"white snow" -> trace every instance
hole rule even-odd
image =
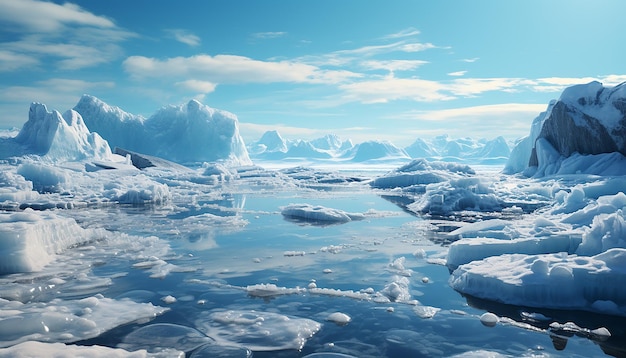
[[[91,346],[69,345],[61,343],[48,343],[33,341],[28,341],[6,348],[0,348],[0,358],[29,358],[33,357],[44,358],[79,357],[102,358],[148,358],[152,357],[156,358],[165,357],[183,357],[185,352],[171,350],[157,354],[148,353],[145,349],[143,350],[128,351],[120,348],[113,348],[102,346]]]

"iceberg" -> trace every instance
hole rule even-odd
[[[96,133],[90,132],[80,114],[73,110],[69,110],[62,115],[57,111],[49,111],[45,105],[40,103],[31,103],[28,120],[23,126],[19,133],[14,137],[0,138],[0,159],[5,159],[10,157],[28,155],[37,155],[54,162],[71,161],[79,161],[87,158],[104,159],[110,159],[112,154],[109,144]]]
[[[252,163],[250,159],[244,142],[239,133],[238,119],[234,114],[204,105],[194,99],[183,105],[163,107],[148,119],[125,112],[117,107],[111,106],[92,96],[83,95],[75,107],[75,111],[81,114],[87,127],[103,136],[111,146],[159,157],[179,163],[196,163],[220,161],[234,165],[248,165]]]
[[[585,84],[572,86],[563,91],[558,100],[550,102],[546,110],[533,120],[529,136],[519,142],[513,150],[505,168],[506,173],[521,173],[537,177],[559,174],[571,174],[582,173],[604,175],[625,175],[626,135],[626,83],[611,87],[607,87],[595,81]],[[594,166],[590,164],[605,160],[606,156],[613,165]]]

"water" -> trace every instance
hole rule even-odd
[[[548,334],[546,323],[522,321],[521,311],[540,312],[528,308],[500,305],[463,297],[448,286],[449,269],[439,264],[447,249],[432,238],[442,235],[425,222],[361,185],[352,183],[309,188],[276,188],[264,186],[232,184],[221,187],[218,193],[195,193],[193,200],[180,195],[172,205],[157,207],[112,207],[72,213],[84,226],[101,226],[113,231],[145,237],[155,236],[160,239],[137,250],[137,257],[123,255],[125,243],[103,241],[68,250],[54,265],[74,289],[62,292],[65,299],[78,299],[98,293],[116,299],[127,297],[137,302],[150,302],[170,310],[148,322],[135,322],[116,327],[97,337],[76,342],[83,345],[154,349],[160,343],[203,356],[201,350],[208,351],[207,344],[221,347],[221,353],[234,352],[227,344],[254,347],[254,357],[302,357],[312,353],[332,352],[361,357],[441,357],[482,350],[513,356],[601,356],[615,345],[622,355],[625,349],[618,338],[600,343],[581,336],[558,337]],[[361,213],[375,213],[364,220],[338,225],[321,225],[287,220],[280,213],[280,208],[291,203],[306,203]],[[593,329],[601,322],[614,332],[625,326],[623,320],[573,312],[540,311],[561,322],[574,318]],[[2,278],[13,286],[36,284],[48,276],[42,274],[23,274]],[[400,302],[379,302],[391,284],[407,285]],[[264,296],[245,289],[250,285],[273,284],[285,288]],[[483,325],[479,318],[486,310],[507,317],[493,327]],[[327,321],[334,312],[344,313],[352,319],[347,325]],[[237,325],[223,317],[229,312],[253,323]],[[81,274],[89,278],[89,289],[71,285]],[[45,302],[60,295],[51,291],[31,299]],[[144,337],[138,329],[157,324],[168,324],[150,327]],[[245,356],[246,351],[239,348],[233,356]],[[333,289],[325,291],[308,289],[313,281],[318,289]],[[98,286],[97,279],[109,280]]]

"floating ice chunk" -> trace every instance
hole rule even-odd
[[[81,228],[74,219],[63,217],[51,212],[38,212],[28,209],[21,213],[0,213],[0,274],[23,272],[38,271],[55,258],[55,254],[59,253],[71,246],[97,239],[106,236],[103,230]]]
[[[611,333],[608,329],[604,327],[600,327],[596,329],[591,330],[591,329],[579,327],[579,326],[572,322],[567,322],[563,324],[556,322],[552,322],[549,326],[550,332],[557,334],[573,335],[574,334],[585,337],[593,339],[602,341],[607,339],[611,337]]]
[[[330,314],[329,314],[326,319],[328,321],[334,322],[338,325],[346,325],[352,321],[351,317],[344,313],[339,312],[335,312]]]
[[[482,324],[486,326],[491,327],[495,326],[498,322],[499,320],[498,316],[490,312],[486,312],[480,316],[480,320]]]
[[[215,343],[214,340],[193,328],[175,324],[165,323],[157,323],[138,328],[124,337],[118,347],[131,351],[140,350],[145,350],[151,353],[161,352],[165,350],[174,350],[186,352],[191,351],[200,346],[209,343]]]
[[[148,303],[137,303],[127,299],[115,300],[98,295],[82,299],[69,301],[57,299],[47,302],[22,303],[17,301],[8,301],[0,299],[3,309],[9,309],[14,313],[10,316],[0,320],[0,346],[5,347],[31,340],[47,342],[61,342],[68,343],[95,337],[115,327],[140,320],[151,319],[167,310]]]
[[[449,282],[452,287],[460,292],[482,298],[521,306],[585,310],[626,316],[626,287],[613,283],[626,281],[626,249],[616,248],[591,257],[568,255],[564,253],[537,255],[510,254],[491,257],[459,266],[451,275]]]
[[[411,296],[409,290],[409,281],[407,277],[401,276],[395,276],[394,281],[390,283],[385,286],[381,293],[392,301],[397,302],[406,302],[411,300]]]
[[[415,312],[417,316],[424,319],[428,319],[434,317],[441,309],[436,307],[428,306],[416,305],[418,306],[413,307],[413,311]]]
[[[0,358],[15,358],[38,357],[79,357],[102,358],[147,358],[152,357],[157,358],[174,357],[183,358],[185,353],[181,351],[169,350],[165,351],[160,354],[153,354],[149,353],[145,350],[138,350],[130,352],[119,348],[113,348],[102,346],[90,346],[68,345],[61,343],[47,343],[32,341],[28,341],[6,348],[0,349]]]
[[[284,207],[281,210],[282,215],[288,218],[300,220],[312,223],[345,223],[354,220],[361,220],[365,218],[365,215],[360,213],[350,213],[337,209],[329,208],[321,206],[315,206],[308,204],[291,204]]]
[[[163,297],[162,296],[161,301],[162,301],[167,304],[172,304],[176,302],[177,302],[177,300],[174,296],[168,295]]]
[[[321,327],[320,323],[304,318],[292,317],[270,312],[227,310],[215,310],[201,313],[196,325],[200,331],[215,339],[218,343],[226,345],[242,345],[254,351],[273,351],[289,349],[299,350],[303,348],[307,340],[313,336]]]
[[[279,287],[274,284],[258,284],[254,285],[250,285],[246,287],[246,291],[250,296],[259,297],[270,297],[274,296],[294,294],[303,293],[306,289],[294,288]]]

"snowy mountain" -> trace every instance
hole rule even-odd
[[[19,156],[32,154],[41,156],[52,161],[73,161],[87,158],[102,159],[109,159],[112,154],[108,143],[97,134],[89,131],[80,114],[73,110],[66,111],[63,115],[57,111],[49,111],[45,105],[40,103],[31,103],[28,120],[24,125],[16,137],[12,137],[0,139],[0,158],[6,158],[12,156]]]
[[[246,165],[251,163],[245,144],[239,133],[237,117],[231,113],[206,106],[193,99],[184,105],[163,107],[148,119],[124,111],[119,108],[111,106],[92,96],[84,95],[73,109],[81,114],[87,126],[92,130],[101,134],[113,146],[163,158],[181,163],[223,161],[236,165]]]
[[[541,176],[559,173],[563,174],[581,172],[596,174],[621,173],[615,172],[615,165],[598,165],[598,156],[609,158],[613,164],[624,163],[624,155],[626,155],[626,82],[611,88],[594,81],[588,84],[572,86],[564,90],[559,99],[550,103],[546,111],[542,113],[532,122],[530,134],[517,144],[504,170],[509,173],[524,172],[529,175]],[[589,161],[595,164],[591,167]]]
[[[503,162],[510,156],[510,149],[505,139],[501,136],[492,140],[465,138],[459,138],[455,139],[451,138],[447,135],[442,135],[429,140],[419,138],[413,143],[403,149],[413,158],[432,158],[440,160],[449,161],[474,163],[493,162]]]
[[[248,145],[248,151],[253,159],[270,160],[295,159],[330,159],[339,157],[347,150],[353,147],[351,140],[342,141],[337,135],[331,134],[309,141],[300,139],[296,140],[288,140],[283,138],[277,130],[266,131],[259,140]]]
[[[351,158],[352,161],[358,162],[362,162],[376,160],[403,160],[410,161],[410,156],[402,149],[397,147],[388,141],[365,141],[367,142],[360,143],[346,153],[345,156]]]

